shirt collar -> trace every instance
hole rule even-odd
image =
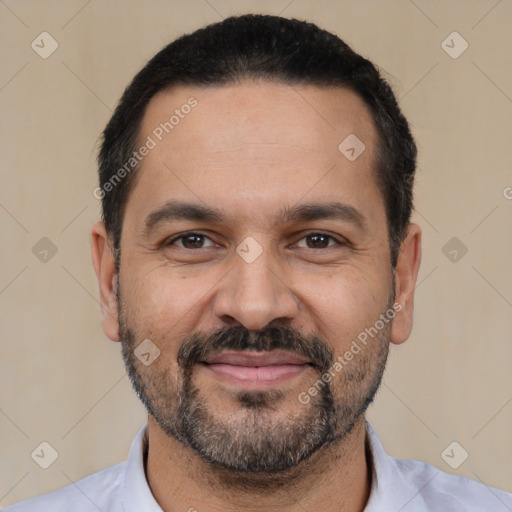
[[[125,512],[163,512],[152,494],[146,478],[144,463],[148,445],[147,424],[138,432],[131,446],[127,463],[125,481],[122,497]],[[391,457],[386,454],[375,432],[370,424],[366,421],[366,446],[371,455],[370,459],[372,478],[370,497],[364,512],[375,512],[386,509],[385,505],[386,495],[390,497],[390,486],[396,485],[396,468]]]
[[[146,476],[144,465],[145,455],[147,451],[148,444],[147,425],[140,429],[131,446],[127,465],[123,492],[121,498],[123,502],[125,512],[163,512],[151,492]]]
[[[414,485],[413,480],[410,475],[401,471],[396,459],[393,458],[386,453],[377,435],[369,423],[366,422],[367,441],[372,455],[373,476],[370,497],[366,506],[363,512],[380,512],[384,510],[397,510],[398,504],[402,503],[400,510],[419,493],[419,489]]]

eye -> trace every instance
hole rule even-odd
[[[335,238],[331,235],[325,233],[319,232],[312,232],[305,235],[301,240],[305,240],[310,239],[312,244],[307,244],[306,248],[321,249],[327,248],[333,245],[329,245],[329,239],[335,242],[335,245],[344,245],[343,243]],[[299,245],[296,246],[300,247]]]
[[[205,240],[210,240],[211,244],[213,244],[209,246],[211,247],[216,245],[205,235],[199,233],[193,232],[188,232],[175,237],[163,243],[163,245],[167,247],[168,246],[174,245],[176,241],[182,241],[182,244],[177,246],[186,249],[199,249],[204,248],[203,244]]]
[[[175,245],[184,249],[199,249],[216,246],[216,244],[210,240],[210,238],[203,234],[196,232],[188,232],[174,237],[163,243],[164,247]],[[297,247],[311,249],[326,249],[335,245],[342,246],[347,244],[342,241],[337,239],[333,236],[322,232],[311,232],[302,237],[299,241],[306,240],[310,240],[310,243],[306,242],[306,246],[297,244],[294,245]],[[210,245],[204,245],[206,240],[210,241]],[[179,240],[180,244],[176,244]],[[333,244],[329,242],[335,242]]]

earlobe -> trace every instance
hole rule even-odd
[[[398,305],[396,310],[397,312],[393,321],[391,336],[391,343],[400,344],[406,341],[411,333],[413,322],[414,298],[414,293],[421,260],[421,229],[419,225],[411,222],[408,227],[407,235],[402,243],[398,257],[395,273],[395,303]]]
[[[91,247],[93,264],[98,281],[99,289],[103,329],[106,336],[113,341],[120,341],[116,292],[118,284],[115,269],[115,261],[109,237],[103,222],[99,221],[91,228]]]

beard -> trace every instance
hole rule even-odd
[[[235,326],[204,333],[196,333],[183,339],[175,362],[165,357],[169,350],[165,341],[152,340],[161,350],[161,355],[147,367],[136,357],[134,350],[143,338],[130,328],[124,315],[120,293],[118,288],[118,307],[123,360],[132,385],[148,412],[166,435],[192,450],[213,469],[234,475],[277,475],[296,466],[330,443],[341,443],[362,417],[373,400],[381,382],[387,360],[392,322],[387,323],[369,343],[329,381],[321,380],[323,374],[333,368],[334,353],[327,343],[315,335],[306,336],[290,328],[282,326],[268,327],[259,331],[250,331],[242,326]],[[260,391],[239,391],[232,394],[237,407],[235,415],[217,414],[207,393],[196,384],[198,367],[210,355],[226,350],[268,351],[277,349],[286,350],[308,359],[318,377],[294,392],[275,389]],[[299,392],[307,391],[320,382],[317,393],[312,393],[307,404],[298,400]],[[279,408],[293,405],[289,414],[283,417]],[[390,295],[385,312],[392,308],[394,295]]]

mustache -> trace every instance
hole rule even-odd
[[[306,336],[295,330],[282,326],[272,326],[259,331],[251,331],[242,326],[235,326],[216,330],[209,334],[196,333],[187,338],[183,343],[178,353],[177,361],[179,366],[184,369],[189,369],[198,363],[224,350],[253,351],[270,351],[279,349],[288,351],[307,359],[314,368],[323,373],[332,366],[334,355],[324,341],[314,335]]]

